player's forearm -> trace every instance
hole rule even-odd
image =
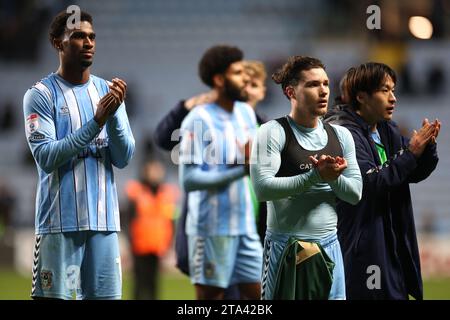
[[[353,205],[357,204],[361,200],[362,194],[362,179],[358,169],[358,172],[348,176],[341,175],[335,180],[328,183],[338,198]]]
[[[125,113],[124,109],[118,110],[116,114],[107,121],[106,128],[107,132],[109,141],[108,146],[110,151],[111,159],[113,165],[119,168],[124,168],[128,164],[132,157],[134,153],[135,147],[135,141]],[[123,106],[120,108],[124,108]]]
[[[435,169],[437,165],[439,160],[437,152],[436,144],[428,144],[425,150],[421,157],[418,159],[417,164],[418,164],[414,171],[410,174],[408,178],[408,182],[413,183],[417,183],[426,179]]]
[[[259,201],[268,201],[277,200],[302,193],[310,189],[310,187],[319,182],[321,182],[321,178],[316,169],[314,169],[306,173],[291,177],[275,177],[274,172],[268,172],[256,166],[251,166],[251,175],[252,183]]]
[[[180,164],[180,174],[182,181],[183,187],[186,192],[219,188],[223,187],[236,180],[241,178],[245,176],[245,170],[244,166],[239,166],[233,167],[223,171],[216,170],[204,171],[197,165],[190,165]]]
[[[85,149],[98,134],[100,131],[98,124],[92,119],[87,124],[63,139],[56,141],[50,141],[39,145],[33,149],[33,155],[41,169],[47,173],[50,173],[57,169]]]

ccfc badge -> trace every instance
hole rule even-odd
[[[43,270],[40,272],[40,276],[41,284],[42,289],[50,289],[52,286],[52,271],[47,270]]]

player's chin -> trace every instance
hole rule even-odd
[[[249,95],[244,91],[240,92],[235,98],[235,100],[243,102],[248,102],[249,100]]]
[[[81,65],[86,68],[90,67],[92,65],[93,61],[93,59],[82,59],[81,61]]]
[[[327,107],[323,107],[325,108],[320,108],[316,109],[316,115],[320,117],[325,116],[325,115],[327,112]]]

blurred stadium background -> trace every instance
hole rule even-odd
[[[72,3],[93,14],[98,48],[91,72],[107,79],[117,76],[128,82],[127,107],[137,146],[135,158],[125,170],[115,170],[121,204],[125,201],[123,189],[127,179],[137,176],[138,168],[147,152],[158,152],[151,147],[152,131],[157,123],[178,100],[206,90],[197,77],[197,63],[202,53],[213,44],[228,43],[242,47],[246,58],[263,60],[270,74],[289,56],[296,54],[317,56],[325,62],[332,87],[331,101],[336,94],[339,78],[349,67],[369,60],[387,63],[398,72],[398,106],[394,118],[408,133],[420,126],[423,117],[439,118],[443,125],[439,139],[440,161],[436,170],[426,181],[412,187],[413,202],[419,236],[426,299],[450,299],[450,293],[450,77],[450,0],[404,0],[382,1],[318,0],[126,0],[65,1],[1,0],[0,6],[0,299],[29,299],[31,265],[34,236],[34,198],[36,182],[36,170],[25,140],[22,115],[22,99],[26,90],[41,78],[58,68],[57,56],[47,40],[48,27],[52,17]],[[160,299],[194,299],[194,291],[187,278],[174,269],[174,255],[171,251],[164,260]],[[288,106],[281,92],[268,80],[268,97],[259,107],[271,118],[287,113]],[[124,299],[130,299],[133,283],[130,271],[131,261],[126,238],[121,237],[124,278]],[[381,29],[369,30],[366,23],[373,12],[366,13],[368,6],[374,4],[381,9]],[[168,165],[169,181],[176,183],[177,174],[168,154],[160,153]],[[415,15],[426,19],[411,19]]]

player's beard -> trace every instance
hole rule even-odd
[[[244,87],[241,89],[237,86],[231,81],[226,78],[225,77],[224,90],[225,94],[230,100],[235,101],[241,101],[245,102],[248,100],[248,96],[247,92]]]

